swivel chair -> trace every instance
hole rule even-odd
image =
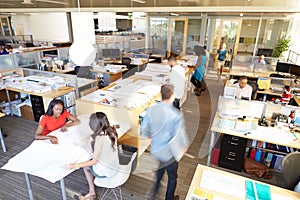
[[[258,85],[256,82],[252,81],[248,81],[248,83],[246,83],[252,87],[252,92],[251,99],[254,100],[255,100],[257,95]]]
[[[127,57],[122,57],[122,65],[126,65],[129,70],[130,68],[131,58]]]
[[[3,152],[6,152],[7,151],[6,148],[4,140],[4,137],[2,133],[2,129],[0,127],[0,140]],[[6,116],[2,113],[0,113],[0,118],[4,116]]]
[[[123,185],[128,179],[131,173],[133,167],[132,165],[137,155],[137,152],[136,152],[132,154],[130,161],[127,165],[120,165],[118,170],[114,176],[105,178],[95,178],[94,183],[96,186],[106,188],[106,190],[101,198],[101,200],[106,199],[104,198],[112,192],[114,193],[115,199],[118,199],[118,196],[115,190],[118,189],[120,195],[120,199],[122,200],[123,199],[122,196],[121,185]]]
[[[282,162],[282,170],[283,176],[285,180],[287,187],[287,189],[292,190],[294,190],[295,187],[300,180],[300,152],[292,152],[285,156],[285,157]]]

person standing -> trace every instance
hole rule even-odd
[[[206,53],[204,48],[200,46],[195,46],[195,54],[198,56],[196,64],[194,73],[191,79],[192,84],[195,86],[195,91],[194,89],[195,95],[200,96],[202,91],[205,91],[206,89],[205,83],[203,78],[206,70],[206,62],[207,58]]]
[[[218,80],[221,80],[222,72],[224,66],[228,56],[228,51],[226,49],[226,44],[223,42],[222,42],[219,49],[218,49],[216,54],[214,58],[215,63],[216,62],[218,73]]]
[[[152,138],[151,145],[151,153],[154,158],[159,161],[159,166],[158,170],[156,174],[156,179],[152,188],[151,193],[151,199],[155,199],[159,190],[160,183],[165,171],[167,171],[168,177],[168,182],[165,200],[174,200],[180,197],[176,195],[174,198],[174,193],[176,188],[177,182],[177,175],[178,163],[175,159],[173,155],[169,144],[176,134],[178,134],[177,130],[182,130],[183,134],[185,134],[185,130],[183,118],[181,111],[175,108],[172,104],[175,97],[174,94],[174,86],[169,84],[165,84],[161,86],[161,91],[162,101],[158,104],[149,108],[147,111],[146,115],[142,121],[141,128],[141,134],[147,137]]]
[[[171,68],[170,78],[170,82],[174,87],[175,99],[173,103],[173,104],[176,108],[180,109],[180,100],[183,96],[184,95],[185,79],[185,70],[182,66],[177,63],[177,60],[175,56],[173,55],[171,55],[168,59],[168,63]]]

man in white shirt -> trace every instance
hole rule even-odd
[[[248,80],[246,76],[242,76],[241,78],[240,76],[239,82],[235,84],[233,84],[237,87],[236,94],[236,98],[241,99],[246,99],[251,100],[252,92],[252,88],[251,86],[247,84]]]
[[[185,79],[185,69],[177,63],[176,57],[173,55],[171,55],[168,59],[168,63],[171,68],[170,80],[170,84],[174,85],[174,89],[175,99],[173,103],[173,104],[176,108],[180,109],[180,100],[183,96],[184,95]]]
[[[260,55],[257,60],[255,60],[253,64],[256,64],[265,65],[266,63],[264,59],[264,55]]]

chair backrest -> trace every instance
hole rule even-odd
[[[127,57],[122,57],[122,65],[126,65],[127,67],[128,69],[131,62],[131,58]]]
[[[293,152],[287,155],[286,155],[282,162],[282,170],[283,176],[287,185],[287,188],[293,191],[296,185],[300,180],[300,152]]]
[[[96,186],[100,187],[111,188],[115,188],[124,184],[128,179],[131,173],[132,164],[135,159],[137,155],[137,152],[135,152],[132,156],[130,162],[126,165],[120,165],[118,170],[114,176],[105,178],[95,178],[94,183]]]
[[[252,92],[251,99],[254,100],[256,99],[257,92],[258,88],[258,84],[256,82],[252,81],[248,81],[248,86],[249,84],[252,88]]]

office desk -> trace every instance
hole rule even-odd
[[[230,72],[223,72],[223,75],[229,75],[231,79],[234,76],[245,76],[251,78],[267,77],[269,77],[271,73],[275,73],[273,72],[253,72],[239,71],[235,71],[231,70]]]
[[[56,69],[58,70],[53,70],[53,72],[64,74],[70,74],[71,72],[71,74],[76,70],[72,69],[66,69],[62,70],[60,69]]]
[[[275,127],[271,127],[257,126],[257,130],[253,130],[252,129],[251,134],[245,134],[246,131],[240,132],[242,131],[237,131],[230,129],[220,128],[219,125],[221,120],[224,120],[218,115],[220,114],[216,113],[211,127],[211,136],[209,150],[208,155],[207,166],[211,165],[210,164],[211,157],[211,153],[216,142],[216,136],[219,134],[225,134],[235,136],[252,140],[256,140],[269,143],[285,146],[294,148],[299,149],[300,147],[300,134],[298,133],[293,134],[289,131],[285,129],[280,129]],[[297,139],[294,138],[297,137]]]
[[[55,136],[58,138],[59,144],[55,145],[48,140],[36,140],[31,143],[31,145],[9,160],[1,169],[17,172],[21,172],[25,173],[25,176],[30,199],[33,200],[33,193],[29,177],[29,174],[42,178],[52,183],[59,181],[61,182],[62,198],[66,200],[66,195],[65,191],[64,178],[75,170],[65,169],[65,165],[72,163],[81,162],[89,160],[92,156],[90,144],[90,136],[93,132],[89,127],[89,115],[78,116],[82,124],[68,128],[67,132],[61,132],[60,129],[54,131],[50,134]],[[122,136],[125,133],[130,129],[129,125],[120,122],[120,128],[117,129],[118,135]],[[110,121],[112,125],[117,124],[111,121]]]
[[[234,196],[227,194],[225,194],[231,191],[226,191],[224,192],[226,193],[219,192],[225,189],[223,188],[219,188],[217,184],[215,186],[217,187],[213,190],[211,190],[206,188],[200,187],[202,178],[206,178],[204,174],[210,173],[218,175],[221,177],[228,178],[227,182],[228,181],[230,181],[232,177],[235,180],[245,183],[246,180],[252,181],[256,183],[258,183],[269,186],[270,188],[270,193],[273,200],[288,199],[292,200],[296,200],[300,199],[300,194],[289,190],[284,189],[279,187],[264,183],[254,180],[237,175],[209,167],[198,164],[198,165],[194,174],[188,193],[186,197],[186,200],[190,200],[190,197],[193,192],[194,189],[197,188],[201,189],[214,195],[223,199],[233,200],[238,199],[238,200],[245,199],[246,195],[246,193],[244,197],[245,198],[238,198]],[[225,179],[222,184],[226,183]],[[233,188],[233,190],[235,189],[237,188]]]

